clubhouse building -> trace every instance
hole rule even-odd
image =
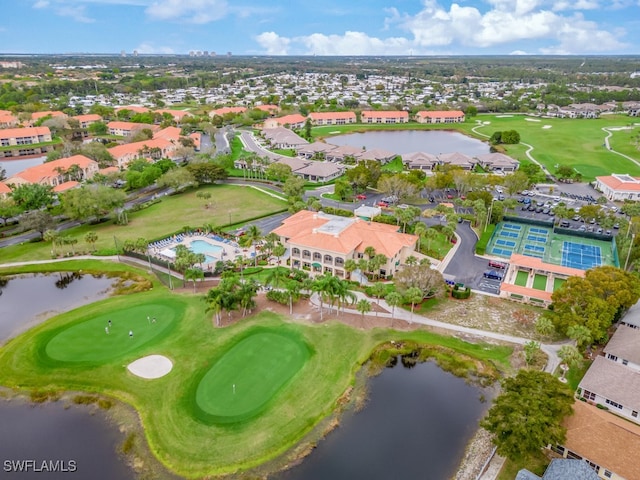
[[[627,174],[614,174],[607,176],[602,176],[596,177],[594,188],[599,191],[601,191],[606,198],[612,201],[640,200],[640,178],[631,176]]]
[[[345,262],[351,259],[356,261],[366,257],[365,248],[374,247],[376,254],[383,254],[387,259],[386,263],[380,267],[379,274],[384,277],[393,276],[409,256],[414,255],[418,236],[400,233],[397,226],[366,221],[356,217],[350,218],[303,210],[284,220],[282,225],[273,231],[289,250],[292,269],[301,269],[309,271],[312,276],[328,273],[347,279],[347,274],[344,268]]]

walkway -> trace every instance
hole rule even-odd
[[[605,145],[608,150],[613,153],[623,157],[629,160],[635,164],[640,167],[640,162],[629,156],[620,152],[613,150],[610,145],[609,140],[613,134],[614,131],[625,130],[631,130],[636,127],[602,127],[602,130],[607,133],[607,135],[604,140]]]

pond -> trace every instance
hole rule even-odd
[[[453,476],[462,459],[466,445],[475,432],[488,404],[480,401],[481,390],[442,370],[433,362],[419,363],[411,368],[404,368],[399,361],[395,367],[386,369],[368,382],[369,400],[362,411],[345,415],[341,420],[339,428],[328,435],[300,465],[273,477],[278,480],[335,480],[361,478],[447,479]]]
[[[18,158],[10,160],[0,160],[0,168],[5,169],[7,178],[28,168],[42,164],[47,157],[43,156],[40,157],[22,158]]]
[[[347,145],[360,148],[364,147],[368,150],[378,148],[401,154],[416,152],[426,152],[434,155],[457,152],[471,156],[490,153],[490,146],[486,143],[457,132],[438,130],[395,130],[391,131],[370,131],[346,134],[327,138],[325,142],[340,146]]]

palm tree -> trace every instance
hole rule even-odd
[[[347,259],[344,263],[344,269],[347,274],[347,277],[350,278],[352,272],[353,273],[358,267],[358,266],[357,262],[353,259]]]
[[[208,303],[207,311],[213,311],[216,322],[216,326],[219,327],[221,320],[221,313],[223,305],[223,298],[225,294],[223,290],[219,288],[213,288],[209,290],[204,300]]]
[[[279,288],[281,283],[288,277],[288,271],[283,268],[278,267],[274,268],[271,268],[265,279],[265,283],[268,285],[272,285],[276,288]]]
[[[88,231],[90,232],[87,232],[84,238],[85,242],[91,245],[92,252],[93,251],[95,251],[95,243],[96,243],[98,239],[98,235],[93,231]]]
[[[422,301],[424,296],[422,290],[416,287],[410,287],[405,293],[405,300],[411,303],[411,319],[413,319],[413,315],[415,306],[415,304]]]
[[[184,274],[184,279],[187,281],[192,281],[193,285],[194,293],[196,293],[196,280],[204,279],[204,272],[199,268],[193,268],[193,267],[186,270]]]
[[[56,256],[57,256],[56,247],[58,243],[60,236],[58,231],[51,229],[49,229],[45,231],[43,235],[43,239],[48,242],[51,242],[52,246],[52,254]]]
[[[256,303],[254,299],[257,293],[258,287],[257,283],[253,280],[241,282],[238,292],[238,300],[240,305],[243,309],[242,317],[245,317],[247,313],[251,313],[252,309],[256,307]]]
[[[569,345],[563,345],[558,351],[558,356],[564,364],[571,368],[579,368],[582,364],[584,359],[582,355],[576,347]],[[566,373],[566,369],[563,369],[562,378],[563,380]]]
[[[357,297],[354,293],[349,290],[349,284],[348,282],[337,277],[333,277],[338,281],[334,283],[333,293],[338,301],[338,308],[337,313],[347,303],[351,304],[355,303]]]
[[[379,307],[380,303],[380,299],[386,292],[387,288],[385,284],[381,283],[376,283],[371,287],[371,291],[373,295],[377,298],[377,304]],[[378,311],[376,309],[376,317],[377,315]]]
[[[356,306],[357,310],[361,313],[362,317],[363,321],[364,320],[364,316],[365,314],[370,312],[372,308],[371,302],[370,302],[364,298],[359,300]]]
[[[249,244],[254,246],[254,254],[255,266],[257,266],[257,252],[255,246],[261,239],[261,232],[259,228],[255,225],[250,225],[245,234],[245,239],[246,237]]]
[[[290,315],[292,315],[292,310],[293,302],[298,300],[300,295],[301,285],[297,282],[290,282],[286,285],[286,289],[289,296],[289,305]]]
[[[427,240],[427,251],[430,251],[430,247],[431,243],[432,240],[437,237],[438,231],[432,228],[428,228],[425,232],[425,236]]]
[[[567,336],[572,339],[576,341],[578,349],[583,350],[587,345],[591,343],[593,339],[591,330],[585,326],[576,324],[568,327],[567,332]]]
[[[286,252],[286,247],[279,243],[278,244],[274,246],[272,250],[272,254],[277,257],[279,266],[281,263],[281,258]]]
[[[427,228],[427,226],[422,222],[417,222],[414,228],[414,234],[419,237],[418,238],[418,245],[417,243],[418,249],[416,250],[420,251],[420,245],[422,237],[422,235],[426,232]]]
[[[402,295],[398,292],[396,291],[391,291],[385,296],[385,300],[392,308],[392,319],[394,318],[395,310],[396,307],[401,304],[401,303],[403,299]]]
[[[326,274],[315,278],[311,284],[311,290],[317,293],[319,297],[320,303],[320,320],[323,321],[323,301],[325,297],[327,291],[329,287],[329,278]]]

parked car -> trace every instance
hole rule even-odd
[[[358,200],[366,200],[367,198],[368,197],[364,194],[360,194],[356,195],[356,197]]]
[[[506,268],[506,265],[500,262],[494,261],[489,261],[488,264],[489,267],[495,269],[501,269],[501,270]]]
[[[567,220],[563,220],[560,222],[560,226],[565,228],[570,226],[570,222]]]
[[[582,231],[582,232],[586,231],[586,227],[585,225],[581,225],[578,229],[578,231]]]
[[[581,219],[582,218],[578,215],[575,215],[573,218],[574,221],[580,221]]]
[[[483,273],[483,277],[486,278],[496,280],[502,280],[503,276],[502,273],[495,270],[488,270]]]
[[[377,204],[377,206],[382,207],[384,208],[389,207],[389,203],[384,201],[379,201]]]
[[[620,227],[619,223],[615,223],[613,226],[614,229],[619,229]]]

